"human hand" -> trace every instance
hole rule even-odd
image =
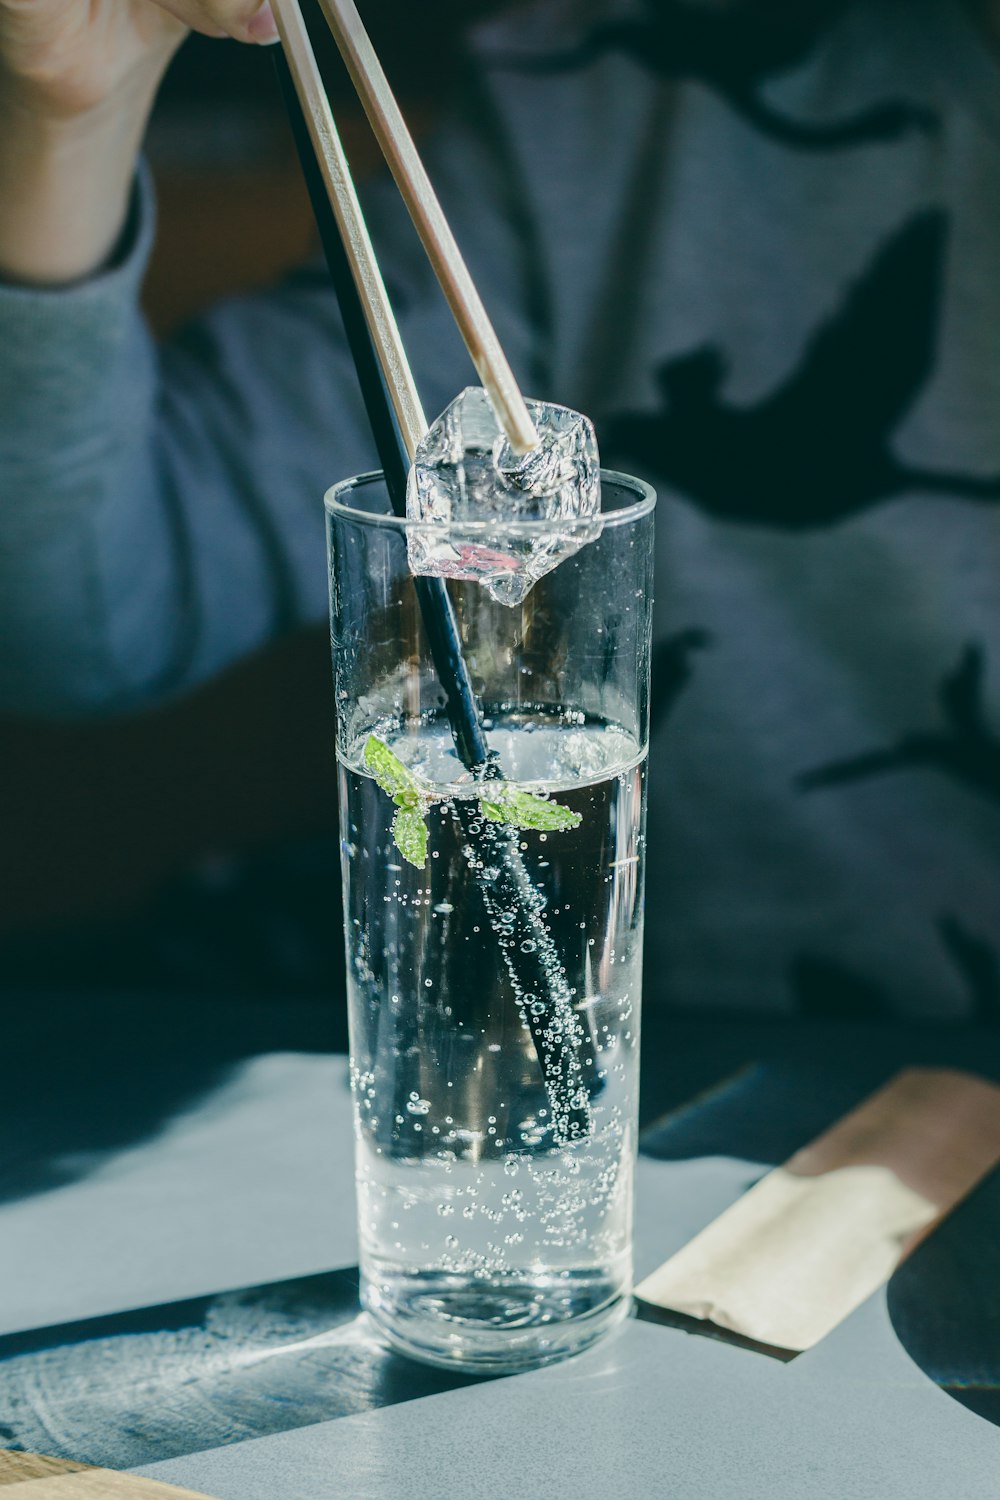
[[[52,286],[68,283],[92,273],[108,256],[124,225],[137,152],[156,93],[173,54],[190,28],[211,36],[261,43],[277,39],[272,16],[261,0],[0,0],[0,279]]]
[[[118,100],[125,109],[138,97],[146,106],[176,48],[191,28],[211,37],[232,37],[242,41],[264,43],[278,37],[268,5],[256,0],[0,0],[0,115],[23,111],[44,122],[81,120],[113,110]]]

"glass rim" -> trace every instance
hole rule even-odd
[[[343,498],[367,485],[384,481],[383,470],[372,470],[345,479],[331,486],[324,494],[324,506],[328,515],[359,524],[395,530],[403,534],[428,528],[443,529],[464,535],[496,535],[499,530],[506,535],[531,537],[551,534],[554,518],[541,518],[529,520],[470,520],[446,524],[421,518],[363,511]],[[640,478],[616,470],[600,468],[601,481],[615,483],[634,491],[638,497],[634,502],[619,509],[599,512],[592,516],[557,520],[561,532],[591,531],[598,520],[602,530],[629,524],[652,512],[657,500],[653,487]]]

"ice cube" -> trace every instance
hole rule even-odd
[[[598,534],[600,495],[599,460],[594,427],[587,417],[560,405],[530,400],[526,403],[540,437],[539,445],[524,456],[515,455],[499,426],[484,390],[474,386],[462,391],[433,424],[418,448],[408,480],[407,516],[429,523],[409,531],[409,562],[413,573],[480,581],[494,599],[506,604],[520,603],[533,583]],[[518,534],[508,523],[540,520],[552,523],[537,534]]]

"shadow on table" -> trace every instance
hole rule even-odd
[[[0,1338],[0,1445],[119,1468],[129,1468],[315,1424],[477,1383],[470,1377],[414,1363],[391,1353],[359,1306],[357,1268],[349,1268]]]
[[[1000,1171],[995,1172],[954,1211],[895,1273],[888,1284],[888,1311],[897,1336],[911,1358],[940,1387],[974,1413],[1000,1426]]]
[[[215,995],[126,994],[22,995],[4,993],[4,1053],[19,1064],[6,1066],[0,1096],[0,1204],[81,1180],[111,1154],[152,1139],[168,1122],[226,1083],[234,1069],[251,1057],[276,1051],[335,1052],[347,1050],[344,1011],[333,998],[280,1002]]]
[[[939,1388],[988,1421],[1000,1426],[1000,1279],[997,1248],[1000,1244],[1000,1171],[995,1171],[919,1246],[890,1279],[886,1293],[890,1318],[897,1337],[910,1358]],[[666,1161],[708,1156],[732,1157],[770,1167],[783,1161],[861,1101],[898,1069],[876,1047],[847,1066],[837,1066],[832,1058],[821,1067],[800,1058],[749,1067],[647,1128],[641,1139],[642,1153]],[[714,1325],[640,1304],[639,1317],[788,1360],[791,1356],[736,1336]],[[996,1043],[979,1056],[979,1070],[997,1076]]]
[[[799,1356],[797,1352],[766,1344],[741,1335],[705,1319],[701,1319],[663,1308],[636,1298],[635,1303],[635,1315],[639,1320],[671,1328],[681,1332],[717,1340],[730,1345],[773,1358],[782,1363],[790,1363]]]

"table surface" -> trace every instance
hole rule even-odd
[[[345,1058],[327,1052],[331,1025],[321,1005],[175,1001],[156,996],[8,998],[7,1080],[0,1103],[0,1442],[132,1470],[229,1500],[401,1499],[595,1500],[628,1492],[632,1499],[813,1500],[1000,1497],[1000,1174],[986,1181],[871,1299],[814,1349],[788,1362],[642,1313],[601,1345],[567,1363],[516,1377],[475,1381],[411,1364],[386,1352],[357,1308],[349,1094]],[[648,1009],[643,1046],[643,1118],[636,1229],[636,1273],[644,1276],[757,1179],[902,1064],[961,1065],[1000,1079],[1000,1030],[677,1015]]]

